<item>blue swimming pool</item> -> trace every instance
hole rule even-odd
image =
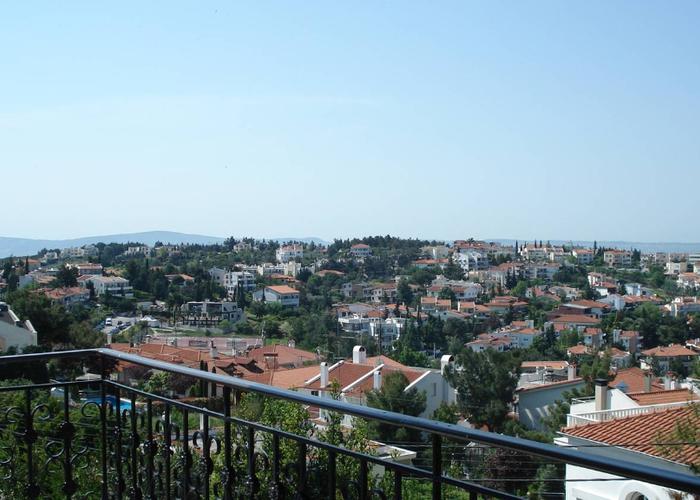
[[[119,408],[121,412],[125,410],[131,410],[132,406],[130,400],[125,399],[121,399],[120,402]],[[81,400],[84,402],[90,402],[95,403],[99,405],[101,404],[101,396],[90,396]],[[114,407],[116,406],[116,400],[115,396],[111,395],[106,395],[106,401]]]

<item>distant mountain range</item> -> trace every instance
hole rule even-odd
[[[122,243],[137,242],[151,246],[159,241],[165,244],[212,244],[221,243],[226,239],[222,237],[163,231],[150,231],[145,232],[105,235],[59,240],[0,237],[0,257],[33,255],[43,248],[60,249],[98,243]],[[626,249],[638,249],[643,252],[677,252],[681,253],[700,252],[700,243],[664,242],[597,241],[598,246]],[[298,241],[326,245],[330,243],[318,237],[286,237],[282,238],[265,238],[269,240],[279,242]],[[559,245],[564,244],[592,247],[594,241],[560,240],[548,240],[553,244]],[[515,244],[515,239],[485,239],[507,245]],[[527,243],[524,239],[519,243]]]
[[[700,252],[700,243],[668,242],[639,242],[617,241],[602,241],[597,241],[597,247],[624,249],[628,250],[633,249],[637,249],[644,253],[653,253],[657,252],[672,253],[683,253]],[[587,247],[593,247],[594,241],[570,240],[547,240],[554,245],[571,245]],[[489,239],[485,240],[507,245],[513,245],[516,240],[512,239]],[[519,240],[520,245],[529,241]]]
[[[101,242],[106,243],[121,243],[138,242],[151,246],[159,241],[165,244],[211,244],[222,243],[225,238],[213,236],[200,235],[166,231],[151,231],[145,232],[94,236],[70,239],[57,240],[16,238],[10,237],[0,237],[0,257],[34,255],[44,248],[53,249],[59,249],[82,246]],[[306,243],[327,244],[324,240],[315,237],[297,238],[272,238],[268,239],[279,242],[292,241],[302,241]]]

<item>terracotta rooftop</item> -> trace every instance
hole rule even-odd
[[[554,369],[561,370],[567,368],[569,364],[567,361],[523,361],[521,364],[521,368],[537,368],[541,367]]]
[[[248,380],[284,389],[290,389],[302,387],[306,381],[319,374],[319,366],[317,365],[303,367],[283,370],[269,370],[262,373],[245,377]]]
[[[403,373],[406,377],[409,384],[413,382],[425,373],[409,369],[402,369],[384,366],[381,370],[382,379],[392,373],[399,372]],[[372,391],[374,382],[373,377],[367,377],[359,383],[351,388],[348,392],[352,394],[357,395]]]
[[[296,294],[300,293],[299,292],[299,291],[286,285],[277,285],[273,286],[268,286],[265,288],[281,295]]]
[[[578,306],[588,308],[594,308],[609,309],[608,305],[604,303],[592,300],[581,299],[579,300],[573,301],[563,305],[566,306]]]
[[[663,443],[675,442],[679,440],[671,435],[679,422],[687,422],[696,428],[700,428],[700,413],[695,405],[689,406],[598,423],[561,429],[562,434],[622,448],[688,465],[693,464],[700,464],[700,447],[695,444],[688,444],[663,446]]]
[[[609,382],[609,387],[616,387],[623,385],[627,393],[639,393],[644,391],[644,383],[645,371],[638,367],[631,367],[624,369],[618,370],[613,380]],[[663,385],[654,377],[651,384],[651,391],[654,392],[663,390]]]
[[[567,352],[572,355],[583,355],[588,354],[590,353],[590,349],[589,347],[582,344],[581,344],[567,348]]]
[[[256,348],[249,352],[248,357],[253,359],[261,366],[266,366],[265,362],[266,355],[274,354],[277,359],[276,362],[277,367],[288,365],[300,366],[305,363],[318,361],[318,357],[315,353],[283,345],[275,344],[273,345]]]
[[[341,389],[346,387],[364,375],[366,375],[374,369],[374,366],[356,364],[344,362],[333,367],[329,367],[329,383],[336,381],[340,384]],[[320,380],[317,379],[304,387],[313,390],[320,390]],[[316,374],[320,373],[319,367],[316,367]]]
[[[591,325],[596,324],[600,322],[600,320],[594,317],[581,314],[577,315],[576,314],[572,315],[562,315],[552,319],[552,323],[573,324],[585,325],[587,324]]]
[[[641,406],[671,403],[679,403],[688,401],[696,401],[700,400],[698,396],[692,392],[686,389],[679,389],[675,390],[668,390],[645,393],[647,392],[627,393],[630,398],[634,400]]]
[[[646,356],[659,357],[670,357],[693,356],[697,356],[699,354],[679,344],[672,344],[668,346],[661,346],[646,350],[641,353]]]

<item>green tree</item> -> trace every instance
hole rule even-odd
[[[402,303],[408,305],[412,304],[413,300],[413,292],[408,282],[404,277],[399,282],[397,288],[397,304]]]
[[[520,360],[509,353],[501,353],[490,349],[480,353],[476,353],[470,349],[466,349],[457,356],[456,365],[459,368],[447,367],[447,379],[458,392],[457,403],[461,412],[467,417],[469,421],[478,427],[487,426],[491,431],[501,432],[505,423],[514,398],[514,392],[519,378]]]
[[[515,286],[511,291],[512,295],[522,298],[525,297],[526,292],[528,287],[527,282],[523,280],[519,280]]]
[[[52,346],[56,344],[64,344],[69,342],[69,329],[72,323],[71,317],[62,306],[54,304],[44,295],[35,293],[28,289],[23,289],[8,295],[8,301],[12,306],[13,310],[23,319],[29,319],[38,333],[38,344],[46,346]]]
[[[78,285],[77,279],[78,277],[78,271],[76,267],[69,267],[63,264],[58,270],[54,280],[54,284],[58,287],[74,287]]]
[[[409,382],[406,376],[400,371],[388,373],[384,378],[381,389],[370,391],[367,395],[367,404],[372,407],[384,410],[400,413],[405,415],[416,416],[420,415],[426,408],[426,392],[419,392],[415,387],[406,391]],[[412,442],[420,441],[421,433],[415,430],[373,420],[370,424],[371,433],[378,439],[391,442],[401,441]]]

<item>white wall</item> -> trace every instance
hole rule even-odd
[[[613,475],[572,465],[566,465],[566,500],[632,500],[636,498],[634,493],[641,493],[649,499],[668,500],[673,498],[669,493],[669,489],[640,481],[620,478],[620,481],[609,481],[618,477]],[[648,455],[613,447],[586,447],[585,452],[593,454],[604,455],[612,461],[619,461],[623,460],[643,465],[657,467],[674,472],[689,473],[688,467]],[[563,446],[590,445],[590,441],[569,437],[564,437],[555,439],[555,444]]]
[[[542,418],[549,415],[549,407],[557,401],[564,399],[563,393],[576,388],[580,389],[585,385],[583,381],[578,382],[580,383],[562,385],[558,384],[534,390],[526,390],[518,392],[518,411],[519,421],[528,428],[538,430],[542,429]]]

